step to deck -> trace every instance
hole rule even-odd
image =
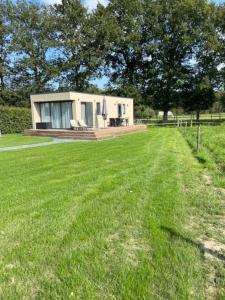
[[[121,127],[111,127],[103,129],[91,130],[70,130],[38,129],[39,130],[29,129],[24,131],[24,135],[31,136],[41,136],[45,137],[64,138],[68,139],[85,140],[97,140],[108,139],[113,137],[122,135],[134,132],[137,132],[146,130],[146,125],[133,125],[135,126]]]

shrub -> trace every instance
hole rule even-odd
[[[135,118],[140,119],[150,119],[155,117],[156,115],[155,116],[155,111],[151,108],[148,106],[141,104],[143,105],[135,106],[135,112],[134,110]]]
[[[20,133],[24,131],[22,130],[28,129],[32,127],[31,110],[27,108],[20,108],[4,106],[0,106],[0,129],[3,134],[16,133]]]

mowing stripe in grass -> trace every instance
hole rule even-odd
[[[199,200],[199,173],[200,167],[193,157],[185,141],[177,129],[166,129],[162,128],[123,137],[110,141],[87,143],[62,144],[49,147],[26,150],[19,152],[1,153],[0,158],[1,168],[0,172],[1,204],[0,237],[0,295],[7,299],[20,299],[24,297],[31,299],[190,299],[204,299],[206,274],[204,272],[202,253],[187,240],[192,236],[184,227],[188,219],[190,207]],[[209,199],[209,190],[205,188],[205,198]],[[192,193],[186,194],[189,186],[193,189]],[[186,236],[186,240],[181,237]]]

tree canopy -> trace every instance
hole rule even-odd
[[[182,107],[187,111],[194,111],[199,115],[200,111],[211,107],[215,98],[215,92],[225,90],[225,4],[218,5],[206,0],[110,0],[107,6],[98,4],[95,10],[89,11],[80,0],[63,0],[59,5],[43,5],[36,1],[20,0],[16,1],[8,0],[1,0],[0,5],[0,103],[21,106],[29,106],[29,94],[34,93],[40,93],[50,91],[60,91],[72,89],[78,91],[97,90],[92,80],[104,76],[109,77],[109,83],[104,92],[134,97],[136,105],[148,106],[158,110],[163,110],[166,119],[167,112],[173,108]]]

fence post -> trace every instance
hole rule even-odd
[[[193,126],[193,122],[191,118],[191,122],[190,126],[192,127]]]
[[[184,132],[186,136],[186,134],[188,124],[187,120],[185,123]]]
[[[200,139],[201,135],[200,137],[201,133],[200,128],[200,123],[197,128],[197,155],[199,153],[200,149]]]

